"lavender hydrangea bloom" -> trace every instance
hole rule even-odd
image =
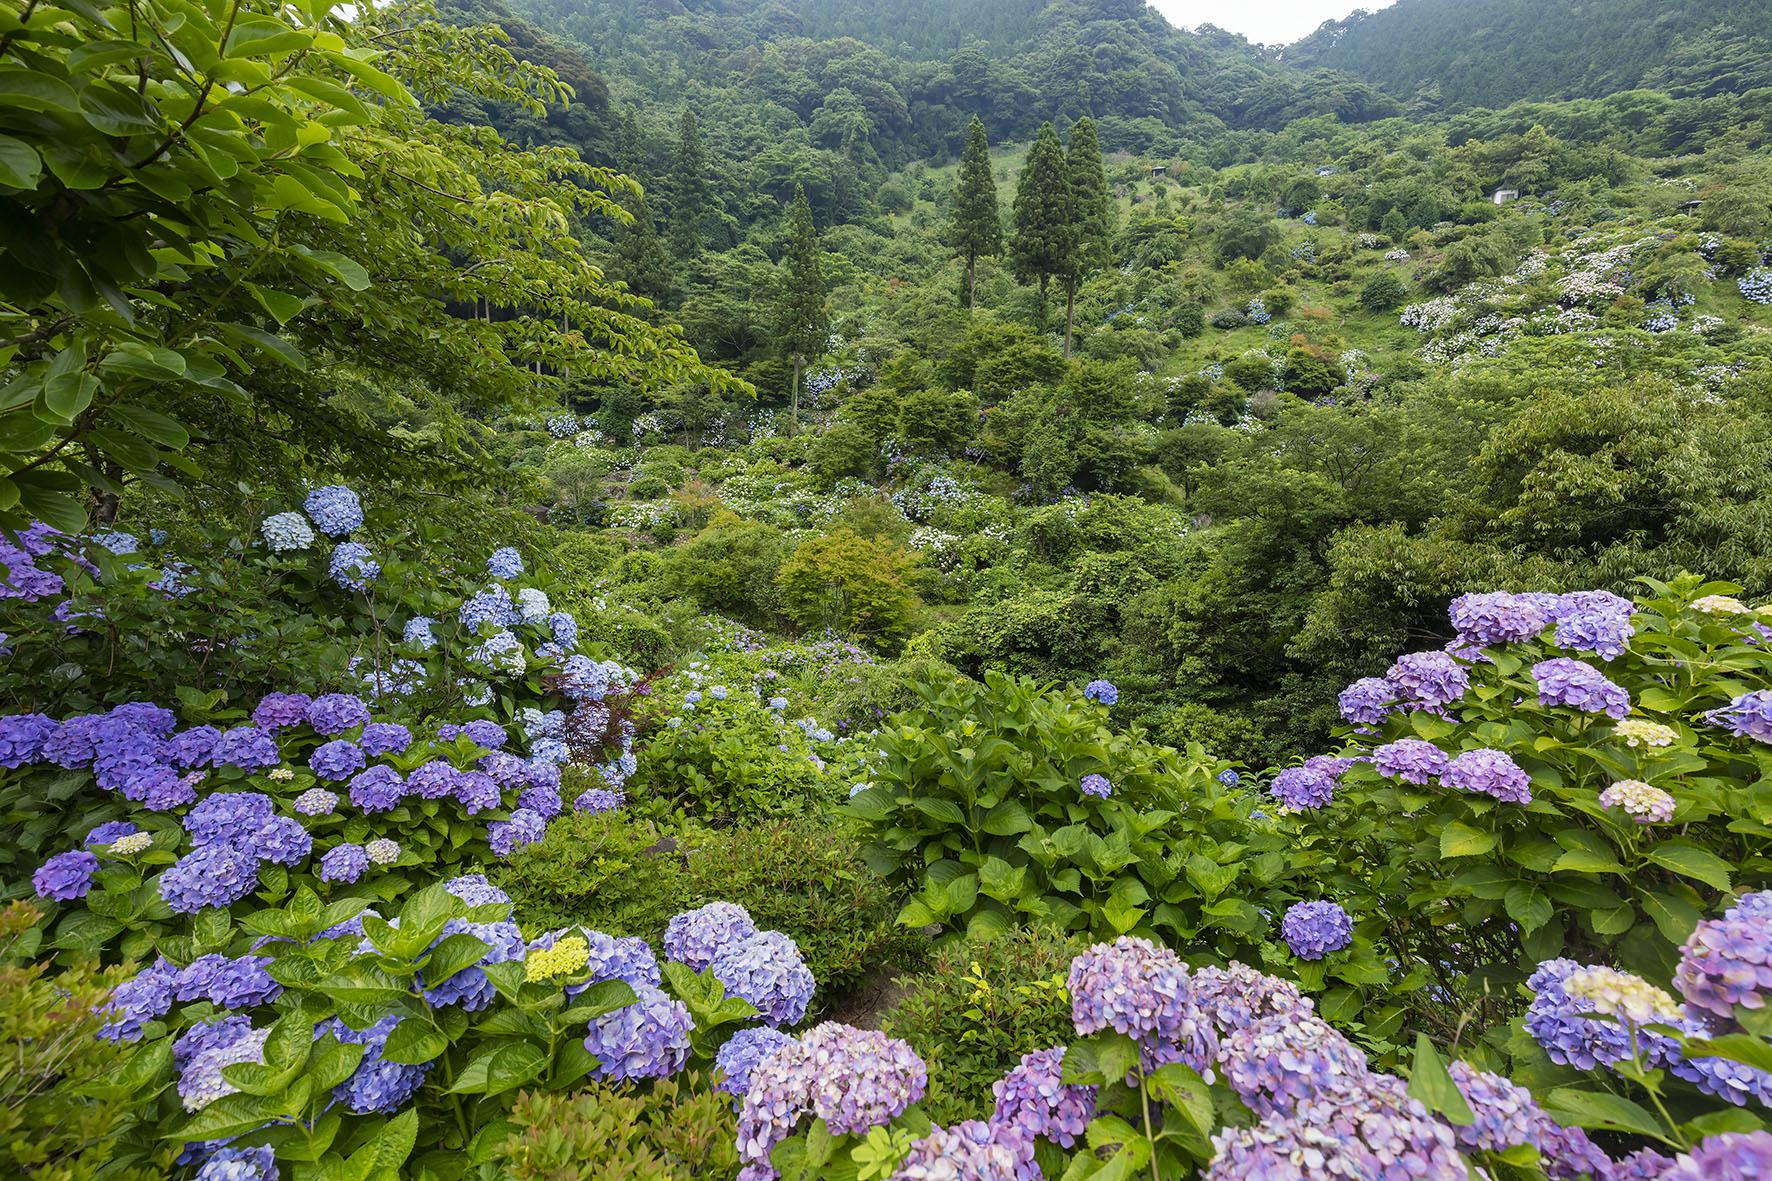
[[[258,885],[258,859],[251,854],[226,844],[216,843],[200,846],[184,856],[162,874],[159,887],[162,897],[175,913],[193,914],[207,907],[227,907],[250,894]]]
[[[367,706],[358,696],[342,693],[328,693],[313,699],[307,710],[307,720],[314,732],[327,737],[335,737],[351,729],[369,723],[370,713]]]
[[[273,1149],[266,1145],[245,1147],[223,1147],[208,1156],[196,1174],[193,1181],[279,1181],[280,1175]]]
[[[1015,1068],[992,1085],[995,1102],[991,1123],[1013,1128],[1029,1141],[1043,1138],[1067,1149],[1073,1147],[1093,1117],[1099,1087],[1069,1084],[1062,1081],[1062,1067],[1066,1047],[1056,1047],[1025,1054]]]
[[[1450,604],[1449,617],[1460,639],[1479,648],[1486,648],[1534,639],[1550,624],[1551,619],[1542,602],[1534,597],[1503,592],[1462,594]]]
[[[107,1020],[98,1033],[99,1038],[115,1042],[132,1042],[140,1040],[145,1022],[162,1017],[172,1005],[179,975],[178,970],[162,957],[155,964],[143,969],[135,976],[117,985],[108,999],[97,1012]]]
[[[382,764],[377,764],[358,773],[350,779],[349,797],[353,805],[367,813],[390,811],[398,806],[406,790],[405,783],[393,768]]]
[[[0,716],[0,767],[14,768],[37,761],[42,753],[44,741],[59,728],[57,723],[40,712]]]
[[[500,906],[505,908],[505,917],[509,916],[512,899],[506,892],[491,884],[485,875],[476,873],[457,876],[444,883],[444,890],[471,907]]]
[[[1568,658],[1555,658],[1533,665],[1532,674],[1537,684],[1540,704],[1551,707],[1562,706],[1590,713],[1601,713],[1616,719],[1623,719],[1630,711],[1630,697],[1624,689],[1608,680],[1600,671],[1580,661]]]
[[[98,858],[88,850],[80,849],[57,854],[48,859],[33,875],[32,882],[35,893],[41,898],[60,901],[69,901],[81,899],[90,891],[92,879],[98,868]]]
[[[253,722],[262,729],[273,732],[298,726],[306,722],[310,699],[306,694],[273,692],[262,698],[253,711]]]
[[[663,945],[667,958],[683,963],[697,972],[707,969],[723,947],[749,938],[758,932],[755,924],[746,910],[735,903],[717,901],[674,916],[670,919],[663,937]]]
[[[267,547],[273,554],[304,550],[315,541],[315,536],[306,519],[296,512],[281,512],[268,517],[261,523],[260,531]]]
[[[334,1088],[333,1098],[355,1114],[392,1114],[406,1106],[424,1083],[432,1063],[414,1065],[392,1062],[384,1056],[386,1041],[401,1020],[399,1016],[390,1014],[363,1030],[353,1030],[335,1017],[315,1029],[317,1037],[330,1032],[340,1043],[366,1046],[366,1051],[357,1068],[348,1079]]]
[[[99,825],[88,832],[83,844],[89,847],[102,847],[111,845],[121,838],[134,835],[140,831],[135,824],[125,821],[113,821]]]
[[[1233,961],[1224,968],[1204,967],[1192,973],[1189,988],[1193,1002],[1222,1037],[1267,1017],[1285,1017],[1297,1021],[1313,1013],[1313,1002],[1301,994],[1295,984],[1263,973],[1239,962]]]
[[[488,825],[488,842],[493,853],[500,858],[508,858],[517,848],[540,841],[545,836],[546,818],[539,813],[525,808],[517,808],[508,821],[497,821]]]
[[[1531,803],[1530,776],[1504,751],[1484,748],[1466,751],[1453,758],[1439,776],[1443,785],[1490,796],[1502,802],[1523,805]]]
[[[557,789],[544,786],[531,786],[523,789],[518,797],[518,809],[530,811],[538,814],[546,820],[550,820],[562,813],[564,805]]]
[[[527,766],[521,759],[514,755],[503,752],[493,752],[479,761],[479,768],[489,774],[502,790],[516,789],[527,781]]]
[[[219,1008],[230,1010],[250,1009],[275,1001],[284,989],[268,973],[269,958],[249,955],[236,958],[218,954],[200,956],[178,973],[175,996],[181,1003],[204,999]]]
[[[275,814],[275,803],[269,796],[258,792],[217,792],[200,801],[185,818],[184,826],[198,845],[217,843],[233,843],[243,834],[257,831],[269,822]]]
[[[1031,1143],[1014,1129],[977,1120],[968,1120],[945,1128],[934,1124],[927,1135],[913,1142],[891,1181],[1016,1181],[1039,1176]]]
[[[258,830],[246,836],[240,846],[260,860],[288,867],[299,865],[308,858],[312,850],[312,837],[298,821],[288,817],[273,817]]]
[[[1429,783],[1446,769],[1450,761],[1444,752],[1430,742],[1421,739],[1405,738],[1395,742],[1378,746],[1372,752],[1373,767],[1382,776],[1400,779],[1408,783],[1420,785]]]
[[[508,592],[503,587],[493,586],[478,592],[464,600],[458,614],[461,625],[470,632],[477,633],[483,624],[491,624],[497,627],[508,627],[515,623],[518,617],[514,604]]]
[[[1756,1131],[1744,1133],[1727,1133],[1706,1138],[1688,1153],[1677,1158],[1672,1167],[1663,1177],[1663,1181],[1757,1181],[1772,1176],[1772,1132]]]
[[[892,1119],[922,1097],[927,1085],[927,1069],[907,1043],[875,1032],[826,1021],[762,1061],[754,1068],[738,1116],[738,1149],[746,1168],[739,1174],[742,1181],[760,1181],[776,1176],[768,1161],[775,1145],[791,1136],[799,1121],[807,1115],[823,1119],[834,1134],[861,1134]]]
[[[478,745],[488,750],[500,750],[508,741],[508,735],[503,726],[493,721],[482,719],[475,719],[465,724],[461,729],[461,733]]]
[[[176,1069],[182,1071],[199,1055],[215,1047],[231,1043],[252,1029],[250,1017],[239,1014],[230,1014],[219,1018],[198,1023],[180,1034],[173,1043],[173,1062]]]
[[[166,756],[172,765],[182,770],[187,770],[211,765],[213,754],[222,736],[222,731],[211,725],[199,725],[175,733],[166,745]]]
[[[1338,1031],[1309,1011],[1292,1014],[1266,1017],[1230,1033],[1223,1041],[1220,1064],[1228,1083],[1250,1109],[1263,1116],[1283,1115],[1304,1101],[1333,1092],[1349,1080],[1367,1073],[1366,1056]]]
[[[1301,766],[1287,768],[1277,773],[1268,790],[1284,807],[1295,810],[1310,810],[1326,806],[1333,800],[1337,779],[1320,768]]]
[[[1341,716],[1350,723],[1363,726],[1375,726],[1380,724],[1396,709],[1398,702],[1398,688],[1385,678],[1367,677],[1356,680],[1340,692],[1338,702]]]
[[[1534,1038],[1554,1062],[1584,1070],[1620,1062],[1633,1057],[1630,1031],[1617,1021],[1592,1019],[1590,1003],[1569,995],[1564,987],[1566,980],[1584,966],[1570,959],[1557,959],[1541,963],[1526,984],[1534,995],[1524,1020],[1525,1031]]]
[[[619,979],[635,986],[642,985],[659,986],[662,979],[661,969],[649,944],[641,937],[614,937],[603,932],[581,928],[579,932],[586,940],[588,947],[587,967],[591,977],[583,987],[593,983]],[[581,986],[569,986],[566,992],[570,995],[582,990]]]
[[[505,546],[494,551],[487,560],[487,571],[492,577],[502,580],[506,580],[518,577],[524,572],[523,560],[520,553],[515,547]]]
[[[212,1046],[195,1056],[186,1066],[177,1083],[177,1090],[187,1111],[197,1111],[218,1099],[237,1092],[237,1088],[223,1078],[222,1071],[227,1066],[249,1062],[263,1063],[264,1044],[271,1030],[267,1029],[241,1031],[232,1041]]]
[[[320,531],[333,538],[346,536],[362,526],[364,518],[360,502],[356,494],[346,486],[331,485],[318,488],[309,493],[304,502],[304,510]]]
[[[527,953],[527,944],[515,923],[505,920],[488,924],[454,917],[445,923],[438,941],[458,933],[470,934],[488,945],[488,952],[478,963],[485,964],[522,960]],[[482,1010],[491,1003],[496,990],[480,966],[471,966],[424,990],[425,1000],[433,1006],[458,1005],[470,1012]]]
[[[1108,1027],[1139,1042],[1142,1059],[1147,1070],[1178,1060],[1197,1070],[1208,1069],[1217,1053],[1217,1031],[1193,998],[1188,969],[1173,952],[1142,939],[1123,936],[1112,944],[1097,944],[1073,960],[1068,978],[1074,1024],[1079,1033],[1087,1035]]]
[[[1112,793],[1112,784],[1106,777],[1095,773],[1083,775],[1079,783],[1079,789],[1083,794],[1098,798],[1105,799],[1110,797]]]
[[[1708,712],[1705,719],[1713,724],[1728,727],[1736,736],[1750,738],[1762,743],[1772,744],[1772,690],[1758,690],[1737,696],[1728,706]]]
[[[343,781],[365,768],[366,762],[362,750],[348,740],[334,739],[315,749],[310,755],[308,762],[310,768],[321,780],[334,781]]]
[[[368,547],[360,543],[348,541],[335,546],[329,561],[329,574],[335,583],[347,590],[354,591],[364,591],[381,573],[381,569]]]
[[[625,805],[626,800],[625,793],[599,788],[589,788],[576,797],[573,804],[574,811],[594,814],[618,810]]]
[[[1089,682],[1084,689],[1084,695],[1088,699],[1110,707],[1117,704],[1119,696],[1116,686],[1105,680],[1097,679]]]
[[[1409,1097],[1401,1081],[1389,1076],[1364,1074],[1348,1078],[1340,1088],[1300,1103],[1295,1110],[1247,1128],[1227,1129],[1213,1136],[1214,1157],[1202,1181],[1328,1181],[1353,1177],[1365,1181],[1467,1181],[1468,1175],[1449,1127],[1431,1116],[1421,1103]]]
[[[411,746],[412,734],[406,726],[389,722],[373,722],[366,724],[358,741],[368,757],[381,757],[386,755],[403,753]]]
[[[1282,919],[1282,935],[1294,954],[1302,959],[1315,960],[1349,945],[1352,940],[1352,919],[1341,906],[1329,900],[1315,900],[1293,904]]]
[[[1629,600],[1608,592],[1595,590],[1569,593],[1558,597],[1554,614],[1556,626],[1552,641],[1559,648],[1593,653],[1603,660],[1613,660],[1622,655],[1634,633],[1632,619],[1634,604]]]
[[[1448,653],[1434,650],[1402,655],[1390,668],[1386,679],[1397,688],[1408,703],[1432,709],[1441,708],[1460,699],[1469,688],[1469,676],[1464,667]]]
[[[579,642],[580,630],[576,618],[568,612],[558,611],[549,616],[548,626],[554,642],[562,651],[569,652],[575,648]]]
[[[636,1002],[592,1020],[584,1041],[585,1049],[600,1061],[592,1073],[594,1077],[614,1082],[640,1078],[663,1078],[677,1073],[688,1060],[693,1023],[687,1008],[655,987],[642,985],[635,987]]]
[[[439,799],[452,795],[455,789],[458,771],[445,760],[433,760],[416,767],[407,778],[407,789],[422,799]]]
[[[215,746],[211,757],[212,765],[218,767],[229,766],[250,772],[265,770],[279,765],[282,759],[275,740],[269,732],[255,725],[234,727],[223,733]]]
[[[1539,1148],[1547,1124],[1552,1122],[1526,1089],[1501,1076],[1477,1069],[1462,1061],[1454,1061],[1449,1068],[1451,1076],[1475,1117],[1471,1124],[1453,1127],[1454,1135],[1463,1151],[1499,1153],[1523,1144]]]
[[[750,1078],[757,1065],[783,1046],[793,1045],[795,1038],[770,1027],[747,1027],[738,1031],[716,1052],[715,1065],[722,1076],[719,1086],[720,1091],[741,1098],[747,1091]]]
[[[1731,1020],[1737,1008],[1762,1009],[1772,1002],[1772,907],[1762,907],[1758,898],[1772,898],[1772,891],[1750,897],[1721,918],[1701,921],[1681,949],[1673,984],[1690,1007]]]
[[[483,810],[498,807],[501,797],[498,787],[491,777],[483,772],[476,770],[457,772],[454,778],[453,791],[455,797],[462,805],[467,815],[472,816]]]
[[[796,1024],[803,1019],[816,984],[797,946],[789,936],[777,931],[762,931],[739,942],[729,943],[716,952],[710,965],[711,972],[725,987],[727,994],[747,1001],[756,1007],[764,1023],[778,1027]]]
[[[347,884],[355,883],[367,871],[369,862],[363,846],[352,843],[342,843],[329,850],[323,855],[318,873],[320,880],[341,882]]]

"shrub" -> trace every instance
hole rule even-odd
[[[849,530],[840,528],[833,533],[803,541],[781,567],[777,580],[787,615],[803,628],[835,629],[868,636],[892,644],[908,634],[920,600],[907,583],[914,557],[891,543],[870,541]]]
[[[627,1181],[724,1181],[739,1169],[732,1098],[712,1088],[702,1076],[693,1072],[677,1078],[658,1080],[646,1091],[597,1083],[569,1095],[544,1092],[521,1093],[508,1117],[513,1129],[493,1152],[501,1176],[517,1181],[579,1181],[591,1161],[597,1177]]]
[[[1203,331],[1205,324],[1205,314],[1203,306],[1197,302],[1190,301],[1177,308],[1173,320],[1173,327],[1185,337],[1190,338],[1198,337]]]
[[[1223,330],[1231,330],[1247,326],[1250,322],[1248,317],[1241,309],[1234,308],[1217,311],[1213,314],[1210,321],[1213,327]]]
[[[958,941],[938,949],[925,971],[897,982],[905,990],[881,1022],[883,1030],[910,1043],[930,1066],[930,1089],[922,1105],[933,1122],[944,1125],[991,1114],[991,1086],[1031,1050],[1068,1043],[1073,1034],[1066,974],[1072,959],[1087,942],[1044,926],[1031,926],[990,939]]]
[[[1407,301],[1409,293],[1404,283],[1393,274],[1384,271],[1365,284],[1360,291],[1359,300],[1361,307],[1371,313],[1380,314],[1393,311]]]
[[[915,928],[935,924],[981,937],[1034,921],[1103,936],[1153,931],[1205,955],[1253,955],[1268,933],[1260,904],[1285,874],[1283,843],[1249,828],[1250,802],[1213,778],[1219,769],[1196,747],[1185,754],[1149,743],[1138,730],[1118,734],[1106,725],[1106,710],[1079,694],[990,671],[983,680],[925,687],[922,704],[882,727],[872,785],[847,805],[861,821],[867,864],[912,895],[899,920]]]
[[[654,824],[619,811],[598,814],[575,813],[552,825],[543,840],[523,847],[505,864],[492,871],[495,882],[511,895],[517,919],[528,928],[551,928],[578,924],[616,935],[658,939],[671,915],[687,908],[689,885],[679,844]]]

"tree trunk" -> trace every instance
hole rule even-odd
[[[1066,283],[1066,324],[1064,337],[1063,356],[1068,359],[1071,355],[1074,325],[1074,302],[1076,287],[1075,283]]]
[[[798,411],[801,380],[802,359],[796,355],[794,361],[790,416],[787,432],[791,436],[797,432]]]

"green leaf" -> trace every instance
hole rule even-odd
[[[1024,806],[1017,800],[1005,800],[994,807],[988,812],[981,826],[986,833],[998,836],[1010,836],[1022,834],[1032,829],[1032,821]]]
[[[0,67],[0,107],[12,107],[43,112],[58,111],[72,114],[79,109],[79,96],[68,83],[45,72],[14,66]]]
[[[417,1065],[432,1061],[448,1048],[448,1039],[441,1031],[420,1018],[408,1018],[400,1022],[389,1035],[382,1053],[383,1057],[395,1063]]]
[[[1647,852],[1648,859],[1656,864],[1687,877],[1697,880],[1721,892],[1728,893],[1732,888],[1728,864],[1714,854],[1693,844],[1677,841],[1669,841],[1651,847]]]
[[[424,978],[428,986],[435,987],[471,966],[480,963],[487,955],[490,946],[476,936],[463,932],[458,932],[442,938],[423,961]]]
[[[26,143],[8,136],[0,135],[0,185],[18,189],[31,189],[37,184],[42,172],[42,162],[36,151]]]
[[[1658,891],[1645,891],[1642,900],[1643,907],[1665,939],[1676,946],[1684,943],[1702,917],[1701,912],[1688,902],[1670,893]]]
[[[1441,856],[1446,859],[1468,856],[1477,856],[1490,852],[1497,845],[1497,838],[1494,834],[1455,820],[1447,824],[1441,833],[1440,842]]]
[[[911,800],[913,807],[931,818],[947,824],[956,825],[964,825],[965,817],[959,806],[953,801],[937,797],[916,797]]]
[[[1567,1088],[1553,1091],[1545,1102],[1546,1108],[1560,1123],[1584,1128],[1623,1131],[1658,1138],[1666,1132],[1648,1111],[1630,1100],[1608,1092],[1592,1092]]]
[[[1694,1039],[1683,1043],[1684,1055],[1689,1058],[1720,1058],[1749,1065],[1763,1071],[1772,1071],[1772,1045],[1749,1035],[1736,1033],[1709,1039]]]
[[[1537,930],[1550,920],[1553,912],[1552,904],[1542,889],[1528,883],[1518,883],[1508,889],[1504,897],[1504,907],[1509,916],[1517,922],[1527,934]]]
[[[1409,1094],[1456,1126],[1467,1127],[1475,1123],[1475,1116],[1464,1096],[1451,1076],[1445,1062],[1425,1034],[1417,1034],[1408,1090]]]
[[[334,251],[318,250],[297,244],[293,250],[326,273],[337,279],[352,291],[364,291],[371,285],[370,275],[363,266],[347,256]]]

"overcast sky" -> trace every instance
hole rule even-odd
[[[1290,43],[1314,31],[1323,21],[1343,17],[1356,8],[1374,10],[1388,6],[1393,0],[1229,0],[1150,0],[1151,4],[1178,27],[1189,28],[1208,23],[1241,34],[1258,44]]]

